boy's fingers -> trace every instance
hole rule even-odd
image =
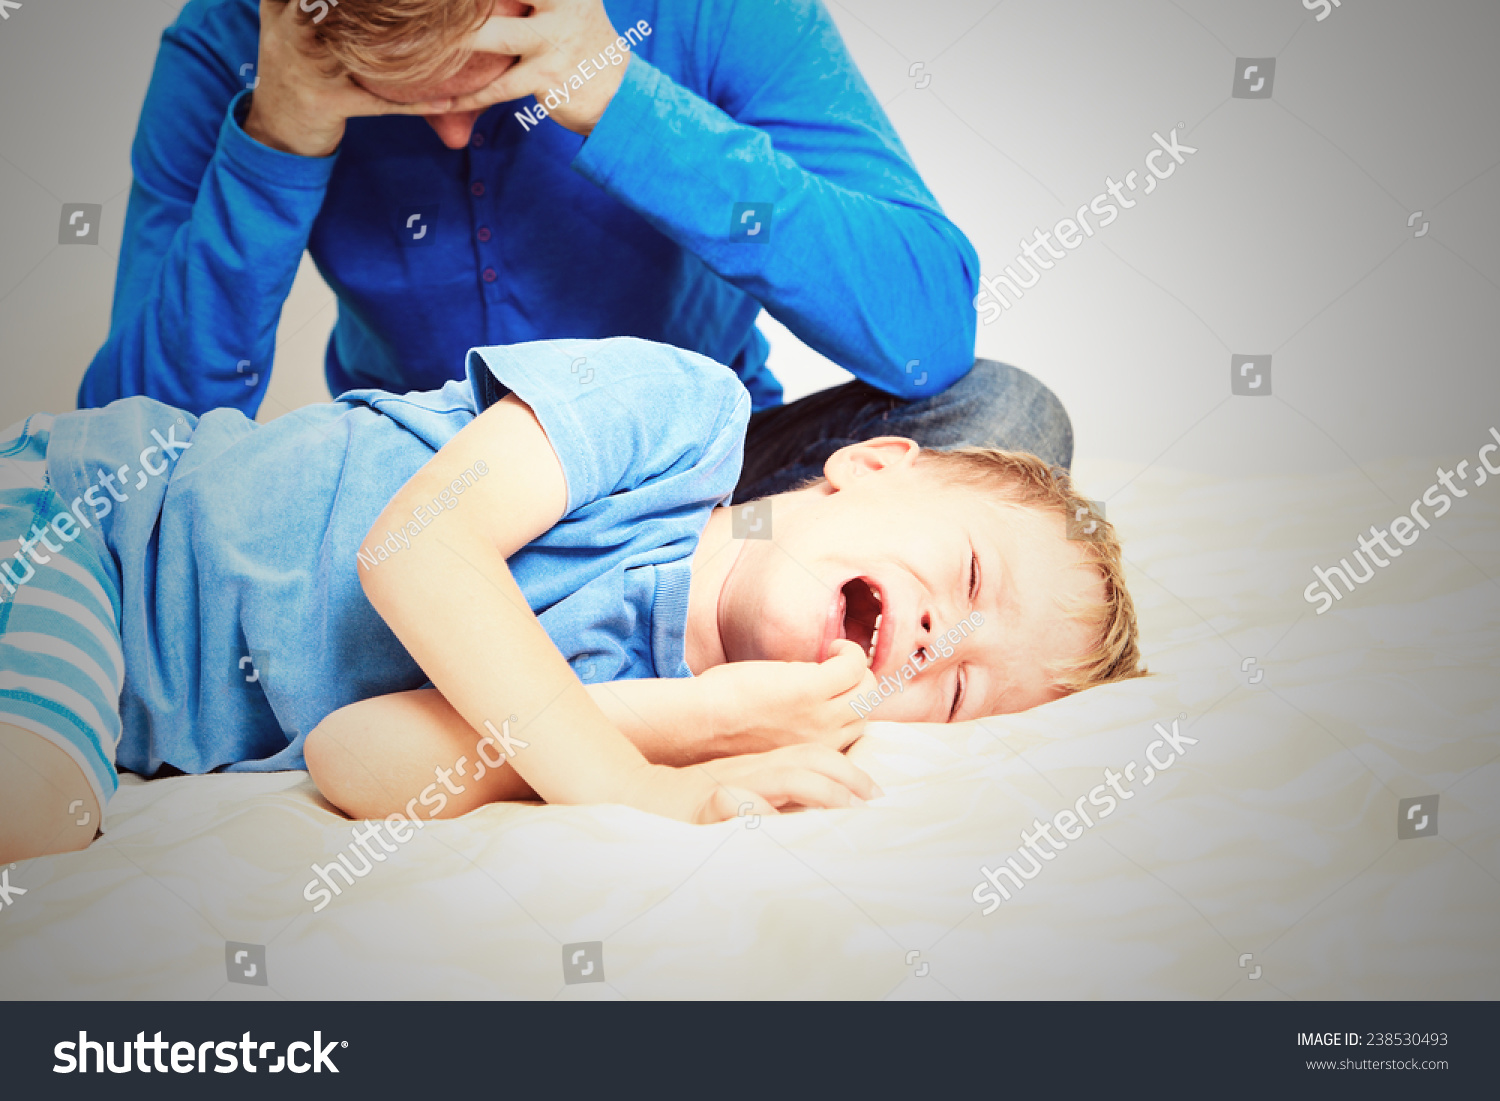
[[[878,681],[873,671],[866,667],[862,667],[857,680],[846,688],[842,694],[845,699],[861,694],[865,694],[878,688]]]
[[[860,805],[864,800],[844,785],[819,772],[788,764],[778,769],[771,775],[766,789],[773,792],[779,800],[810,808],[834,809]]]
[[[870,702],[870,695],[877,694],[877,681],[869,670],[865,669],[858,681],[832,698],[828,703],[830,719],[835,726],[842,727],[857,724],[861,726],[875,717]]]
[[[741,788],[717,785],[701,820],[704,825],[750,815],[775,815],[779,813],[773,805],[756,792]]]
[[[868,660],[862,647],[851,639],[838,639],[833,642],[828,656],[821,664],[820,669],[826,673],[830,695],[841,694],[859,683],[868,669]]]
[[[880,798],[884,793],[869,775],[853,763],[842,753],[828,746],[815,743],[806,743],[777,751],[792,759],[798,767],[817,772],[840,784],[863,799]]]
[[[856,718],[851,721],[836,731],[836,743],[835,747],[841,754],[845,752],[864,735],[869,721],[862,718]]]

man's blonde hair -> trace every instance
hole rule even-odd
[[[322,2],[302,6],[305,12],[311,6],[324,15],[314,21],[314,35],[331,64],[350,74],[394,84],[418,87],[442,82],[459,71],[471,55],[467,38],[484,24],[493,8],[493,0],[339,0],[336,6],[324,7]]]
[[[1099,685],[1148,675],[1139,649],[1137,614],[1125,583],[1121,545],[1112,523],[1097,517],[1098,528],[1077,543],[1104,582],[1105,600],[1068,611],[1093,629],[1093,645],[1084,655],[1055,672],[1055,685],[1068,693]],[[1093,514],[1089,502],[1078,493],[1067,470],[1049,464],[1033,454],[985,447],[968,446],[942,451],[923,449],[921,461],[942,468],[947,481],[995,490],[1003,502],[1060,516],[1065,522]]]

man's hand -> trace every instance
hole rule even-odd
[[[382,99],[356,85],[346,73],[329,74],[327,60],[321,58],[313,24],[295,0],[260,0],[261,24],[257,73],[259,80],[244,127],[247,135],[272,148],[306,157],[326,157],[335,152],[343,136],[347,118],[389,114],[416,115],[440,114],[451,109],[451,98],[435,102],[401,104]]]
[[[871,778],[839,752],[829,747],[809,744],[784,747],[764,753],[725,758],[686,768],[651,766],[634,774],[615,801],[653,813],[696,824],[710,824],[748,813],[773,815],[782,807],[835,808],[855,807],[884,794]]]
[[[598,122],[622,83],[628,54],[617,46],[618,35],[600,0],[533,0],[532,13],[522,17],[491,17],[476,33],[471,43],[476,51],[517,56],[521,59],[494,82],[477,92],[454,100],[451,111],[471,110],[532,95],[540,102],[555,88],[557,107],[548,107],[548,116],[566,128],[586,137]]]
[[[861,647],[851,640],[836,640],[828,658],[823,663],[764,661],[735,662],[707,669],[700,677],[704,697],[711,702],[717,740],[741,754],[809,742],[844,751],[863,734],[866,723],[851,705],[856,695],[874,689],[876,682]]]

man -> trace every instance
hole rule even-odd
[[[507,0],[261,0],[191,0],[164,38],[132,153],[135,176],[109,338],[83,379],[81,406],[141,393],[196,412],[227,404],[253,413],[269,380],[277,319],[305,247],[340,300],[339,316],[325,359],[329,388],[430,389],[449,379],[467,347],[537,339],[634,335],[697,351],[733,368],[755,403],[738,498],[774,493],[818,472],[831,452],[849,441],[898,431],[936,448],[973,442],[1033,451],[1062,466],[1071,458],[1071,428],[1054,396],[1028,375],[997,363],[973,364],[975,252],[926,189],[818,0],[736,4],[730,0],[546,0],[532,8]],[[784,407],[755,319],[762,307],[859,381]],[[593,370],[583,361],[571,367],[586,386]]]

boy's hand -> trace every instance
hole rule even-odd
[[[686,768],[652,767],[637,777],[621,801],[642,810],[697,824],[712,824],[744,814],[774,814],[789,804],[812,808],[851,808],[884,794],[874,781],[840,752],[826,746],[808,744],[784,747],[764,753],[725,758]]]
[[[765,661],[734,662],[709,669],[699,677],[716,723],[719,742],[742,754],[813,742],[837,750],[845,750],[864,733],[865,722],[851,705],[856,695],[874,689],[876,681],[861,647],[849,639],[836,640],[829,657],[821,663]]]
[[[380,98],[356,85],[345,72],[329,75],[327,60],[320,58],[313,23],[302,13],[296,0],[262,0],[257,81],[244,127],[246,134],[266,146],[305,157],[326,157],[336,151],[342,139],[347,118],[389,114],[420,115],[439,114],[450,109],[451,99],[428,103],[398,104]]]

